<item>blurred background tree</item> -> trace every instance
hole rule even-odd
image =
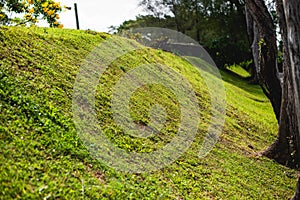
[[[119,32],[132,28],[143,27],[161,27],[176,30],[189,36],[199,42],[210,54],[216,63],[218,67],[222,68],[226,65],[245,63],[252,59],[249,41],[247,35],[247,30],[245,10],[245,5],[244,1],[238,0],[217,0],[213,1],[209,0],[140,0],[140,4],[149,14],[145,16],[139,16],[134,20],[126,21],[115,29]]]

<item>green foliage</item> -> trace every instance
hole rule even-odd
[[[175,1],[171,0],[140,0],[140,4],[150,15],[137,17],[136,20],[125,21],[117,30],[120,31],[127,29],[141,27],[161,27],[176,30],[189,36],[200,43],[210,54],[219,68],[223,68],[227,63],[229,65],[242,62],[251,58],[250,46],[248,41],[245,16],[244,11],[244,2],[232,0],[228,1],[219,0],[215,1],[197,0],[179,0]]]
[[[46,20],[51,27],[56,27],[61,28],[64,26],[58,21],[60,17],[58,13],[62,11],[62,7],[61,7],[60,3],[52,0],[10,0],[4,1],[6,0],[0,0],[0,25],[25,25],[29,24],[32,25],[36,24],[40,20]],[[21,18],[17,17],[9,18],[15,15],[23,15]]]
[[[174,18],[170,16],[166,15],[162,18],[160,18],[150,15],[143,16],[139,15],[140,16],[137,16],[135,20],[132,20],[124,21],[120,26],[116,27],[111,27],[113,31],[117,32],[121,32],[132,29],[132,28],[149,27],[159,27],[173,29],[173,30],[176,29],[176,23]]]
[[[7,27],[3,26],[0,29],[0,40],[2,44],[0,48],[0,186],[0,199],[174,199],[285,199],[293,195],[295,172],[264,158],[254,157],[255,153],[263,149],[274,141],[276,134],[277,124],[269,101],[263,94],[259,86],[251,85],[235,76],[222,72],[228,100],[226,122],[220,141],[211,153],[205,159],[199,159],[197,154],[210,120],[210,100],[208,91],[198,70],[182,59],[173,54],[167,53],[160,50],[145,49],[132,52],[115,60],[100,80],[96,95],[97,115],[106,135],[117,145],[129,151],[146,152],[159,148],[169,141],[176,132],[177,106],[169,92],[158,86],[141,88],[132,95],[132,116],[136,122],[147,123],[149,106],[158,101],[167,107],[169,119],[163,133],[151,139],[143,140],[131,137],[113,122],[110,106],[111,91],[121,74],[144,63],[158,63],[167,65],[186,77],[195,90],[201,110],[201,119],[196,139],[191,148],[174,163],[161,170],[147,174],[127,174],[110,169],[92,157],[79,139],[72,118],[72,91],[76,76],[83,61],[89,53],[100,43],[111,36],[107,34],[83,31],[52,29]],[[201,74],[212,76],[209,72],[202,70]],[[131,43],[127,40],[120,40],[120,44]]]

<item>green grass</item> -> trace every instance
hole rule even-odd
[[[182,59],[172,54],[152,49],[136,50],[120,57],[113,62],[102,76],[97,87],[96,104],[97,117],[107,137],[119,147],[131,152],[150,152],[160,148],[171,140],[176,134],[179,122],[178,115],[178,103],[167,89],[157,85],[145,86],[136,91],[131,98],[131,116],[137,124],[147,124],[150,119],[148,112],[152,105],[159,103],[165,107],[167,115],[166,124],[159,135],[146,139],[134,138],[125,132],[113,121],[110,102],[113,87],[124,73],[142,64],[153,63],[166,64],[186,78],[196,91],[201,115],[196,139],[188,151],[177,160],[161,170],[149,173],[133,174],[117,171],[94,159],[79,138],[72,117],[72,100],[73,86],[80,67],[90,52],[101,43],[111,37],[109,34],[84,31],[32,28],[0,27],[1,46],[0,51],[0,169],[0,199],[144,199],[286,199],[292,196],[294,191],[296,172],[279,165],[265,158],[257,158],[255,154],[269,146],[274,140],[276,136],[277,123],[270,104],[258,86],[249,84],[244,80],[225,72],[221,73],[223,78],[227,96],[227,112],[225,126],[219,142],[206,158],[199,159],[197,154],[208,126],[210,114],[210,97],[206,86],[198,70]],[[136,43],[123,39],[118,39],[119,48],[128,48]],[[208,72],[200,72],[209,76]]]
[[[244,78],[247,78],[251,76],[251,74],[246,70],[240,66],[235,64],[234,65],[228,66],[227,69],[236,74]]]

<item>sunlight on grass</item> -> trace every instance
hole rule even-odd
[[[210,121],[210,96],[201,74],[212,76],[207,70],[201,73],[185,60],[173,54],[147,48],[129,53],[116,59],[100,80],[96,95],[97,117],[107,136],[118,146],[128,151],[149,152],[159,148],[170,141],[175,136],[178,125],[178,103],[166,89],[159,86],[139,88],[131,98],[131,116],[137,124],[146,124],[149,120],[149,106],[159,102],[165,106],[167,118],[166,125],[160,134],[145,140],[134,138],[124,131],[113,121],[110,107],[112,88],[122,73],[143,63],[158,63],[167,65],[181,74],[189,81],[196,93],[200,109],[201,117],[196,139],[188,151],[172,164],[160,170],[147,174],[127,174],[113,170],[92,157],[78,137],[72,118],[72,99],[73,85],[82,63],[88,54],[100,43],[111,36],[107,34],[84,31],[32,28],[0,27],[0,39],[3,44],[0,48],[0,156],[0,196],[4,199],[74,199],[83,197],[89,199],[213,199],[286,199],[293,195],[296,172],[281,166],[268,159],[254,157],[255,153],[264,149],[274,141],[276,135],[277,123],[270,104],[258,86],[249,84],[244,80],[225,72],[221,73],[225,84],[227,96],[227,113],[225,126],[219,143],[205,159],[199,159],[197,155]],[[123,45],[130,41],[124,40]]]

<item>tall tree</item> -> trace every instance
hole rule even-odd
[[[276,113],[279,124],[278,136],[276,140],[263,154],[264,155],[275,160],[281,164],[296,168],[300,168],[300,0],[276,0],[276,9],[282,37],[283,41],[283,52],[284,56],[283,71],[284,77],[283,79],[280,112],[280,114]],[[275,73],[277,67],[276,66],[273,52],[274,46],[274,32],[272,27],[273,23],[267,15],[266,6],[263,0],[247,0],[247,7],[256,24],[257,24],[260,40],[264,41],[263,47],[260,47],[258,69],[265,69],[262,76],[258,76],[261,82],[278,79]],[[297,189],[293,200],[300,199],[300,179],[298,179]],[[279,86],[273,84],[269,84],[273,91]],[[268,63],[273,63],[267,66],[264,61],[268,58]],[[273,103],[274,110],[278,110]]]
[[[292,30],[288,26],[287,13],[283,5],[283,0],[276,0],[277,6],[277,13],[281,30],[281,33],[283,41],[283,50],[284,58],[283,69],[284,73],[282,102],[281,117],[279,121],[279,131],[277,140],[264,152],[265,156],[275,159],[277,162],[294,167],[299,167],[299,141],[297,138],[299,134],[299,123],[296,122],[298,117],[296,117],[297,113],[297,109],[296,105],[299,98],[294,91],[296,89],[295,85],[296,81],[293,74],[296,72],[293,70],[294,66],[292,65],[291,54],[293,51],[290,50],[290,43],[288,39],[289,35],[288,32]],[[294,39],[293,43],[297,41]]]

